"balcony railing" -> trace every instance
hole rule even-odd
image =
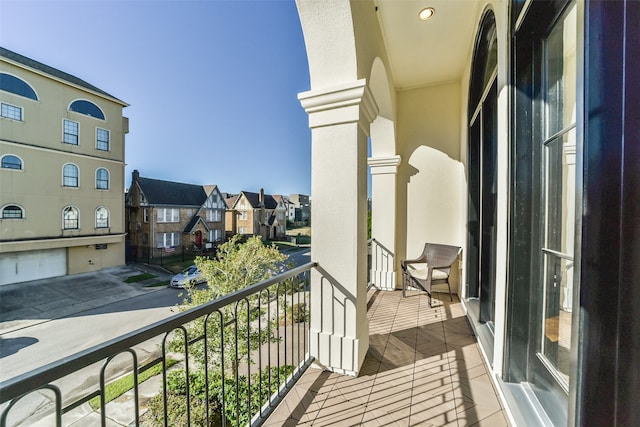
[[[31,422],[49,418],[58,426],[62,426],[64,416],[83,406],[86,412],[87,403],[99,401],[97,411],[102,427],[107,424],[109,406],[106,402],[106,391],[110,383],[126,375],[132,375],[133,398],[128,408],[135,426],[141,423],[141,409],[138,376],[155,367],[161,367],[162,384],[156,392],[162,395],[163,425],[172,425],[169,408],[171,369],[183,374],[185,389],[182,398],[187,425],[192,424],[196,387],[204,391],[205,425],[261,425],[312,361],[308,351],[310,302],[310,272],[317,263],[308,263],[251,286],[75,354],[71,356],[0,383],[0,427],[23,423],[22,414],[29,414]],[[158,351],[145,361],[138,347],[152,340],[157,341]],[[79,391],[68,386],[68,379],[80,375],[85,386]],[[52,394],[53,402],[42,407],[41,399],[35,398],[41,393]],[[200,378],[205,384],[195,384],[190,380],[195,372],[205,372]],[[179,359],[178,369],[170,367],[170,360]],[[121,362],[117,370],[112,366],[116,357]],[[122,360],[126,357],[130,361],[122,368]]]

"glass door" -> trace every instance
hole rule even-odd
[[[569,391],[571,342],[574,308],[574,289],[577,285],[574,281],[576,179],[576,48],[577,29],[576,5],[573,1],[562,13],[542,41],[542,82],[541,86],[543,122],[539,149],[540,155],[541,198],[539,213],[539,249],[537,253],[540,279],[539,296],[532,311],[537,322],[531,327],[536,349],[531,354],[532,382],[534,389],[543,400],[561,396],[565,402]]]
[[[472,70],[469,102],[468,155],[468,200],[467,275],[469,308],[478,321],[487,324],[492,332],[495,308],[496,206],[497,188],[497,42],[495,19],[492,12],[488,12],[483,19],[482,26],[476,45]]]

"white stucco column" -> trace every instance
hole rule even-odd
[[[310,351],[319,363],[333,371],[357,376],[368,348],[369,331],[366,314],[367,250],[367,138],[370,123],[377,113],[377,107],[363,79],[336,86],[299,94],[300,102],[309,115],[309,123],[312,130],[312,216],[313,220],[312,239],[312,259],[320,265],[312,272],[311,285],[311,318]]]
[[[372,231],[371,236],[373,240],[371,244],[371,281],[378,288],[384,290],[396,290],[396,237],[396,176],[401,159],[398,155],[382,157],[372,157],[367,160],[370,168],[372,179]]]

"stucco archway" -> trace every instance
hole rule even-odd
[[[371,176],[371,209],[372,219],[370,280],[378,289],[391,290],[396,289],[396,259],[397,246],[396,235],[396,187],[397,173],[401,158],[397,154],[391,87],[385,65],[380,58],[374,58],[369,79],[369,86],[379,110],[379,114],[370,126],[371,156],[368,160]]]

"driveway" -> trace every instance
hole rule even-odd
[[[156,282],[170,279],[172,274],[158,267],[137,264],[105,269],[98,272],[78,274],[0,286],[0,335],[20,329],[57,319],[71,316],[82,312],[158,290],[163,288],[145,286]],[[124,279],[146,272],[153,273],[157,278],[135,283],[125,283]]]

